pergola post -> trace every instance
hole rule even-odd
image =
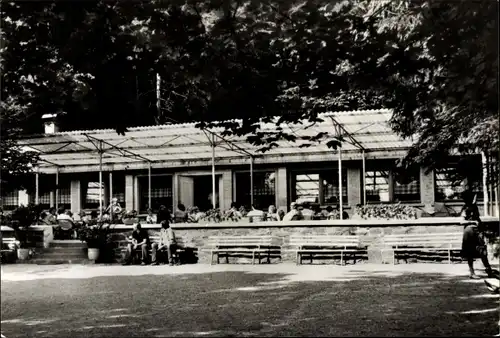
[[[343,206],[342,179],[342,155],[341,148],[339,145],[338,150],[338,167],[339,187],[339,205],[340,219],[343,219],[342,214],[343,216]]]
[[[211,144],[212,148],[212,201],[213,209],[216,209],[216,198],[215,193],[216,189],[215,174],[215,136],[216,135],[212,134],[212,140]]]
[[[55,206],[56,210],[58,209],[59,191],[59,168],[57,168],[56,171],[56,183],[55,200]]]
[[[100,144],[99,155],[99,205],[100,209],[99,214],[102,220],[103,214],[103,191],[102,186],[103,182],[102,175],[102,159],[103,155],[102,148],[102,143]]]
[[[366,205],[366,186],[365,182],[366,178],[366,168],[365,153],[363,149],[362,154],[362,177],[363,201],[363,205]]]
[[[250,157],[250,195],[251,208],[253,208],[254,204],[254,186],[253,167],[253,157]]]
[[[113,184],[112,175],[112,171],[110,171],[109,174],[109,196],[110,204],[112,203],[113,195]],[[110,217],[113,221],[113,209],[111,206],[110,211]]]
[[[38,205],[39,203],[39,175],[38,168],[37,168],[35,176],[35,204]]]
[[[152,210],[151,199],[151,162],[148,162],[148,208],[151,208]]]

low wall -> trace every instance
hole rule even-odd
[[[182,237],[186,246],[198,249],[199,263],[210,263],[210,250],[207,245],[209,236],[219,236],[223,235],[238,236],[251,235],[255,236],[264,235],[271,235],[282,239],[282,260],[291,262],[295,260],[295,255],[289,244],[290,236],[303,234],[320,235],[359,235],[363,244],[368,245],[368,259],[372,262],[382,262],[379,250],[382,236],[392,234],[436,233],[441,232],[462,232],[464,227],[460,225],[461,218],[430,218],[428,219],[406,220],[356,220],[334,221],[301,221],[279,222],[237,223],[195,224],[172,224],[171,226],[177,236]],[[114,235],[114,241],[122,241],[132,233],[132,226],[120,225],[115,225],[111,228]],[[161,225],[155,224],[143,224],[142,227],[152,235],[159,231]],[[482,219],[486,224],[493,228],[496,226],[496,236],[498,236],[498,220]]]
[[[29,243],[30,243],[32,247],[43,248],[48,248],[50,244],[53,240],[53,229],[51,226],[41,225],[35,225],[28,228],[27,239]],[[2,237],[9,238],[13,238],[15,237],[13,229],[7,226],[1,226],[0,229]]]

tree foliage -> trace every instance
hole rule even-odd
[[[303,120],[316,123],[320,112],[359,109],[389,108],[394,110],[392,126],[402,137],[413,137],[416,141],[401,166],[407,168],[416,163],[432,168],[441,164],[453,150],[460,139],[466,141],[470,150],[481,149],[492,155],[498,149],[497,88],[497,1],[451,1],[429,0],[381,1],[359,0],[354,1],[212,0],[174,0],[149,2],[115,1],[83,2],[14,2],[2,4],[2,115],[22,111],[25,133],[39,132],[41,114],[59,112],[63,129],[116,128],[121,134],[130,126],[179,122],[200,121],[199,127],[223,126],[228,134],[244,135],[264,151],[275,145],[278,139],[296,140],[296,136],[280,128],[270,132],[259,129],[258,121],[271,122],[271,117],[279,116],[278,125]],[[340,143],[333,135],[319,135],[308,142],[326,142],[334,148]],[[156,101],[156,74],[161,77],[161,96],[159,108]]]

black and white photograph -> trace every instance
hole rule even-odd
[[[498,0],[40,0],[0,1],[0,304],[1,338],[136,337],[500,337],[500,251],[499,4]]]

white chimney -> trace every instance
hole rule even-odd
[[[53,134],[59,131],[59,130],[56,119],[58,114],[45,114],[41,116],[44,123],[45,134]]]

